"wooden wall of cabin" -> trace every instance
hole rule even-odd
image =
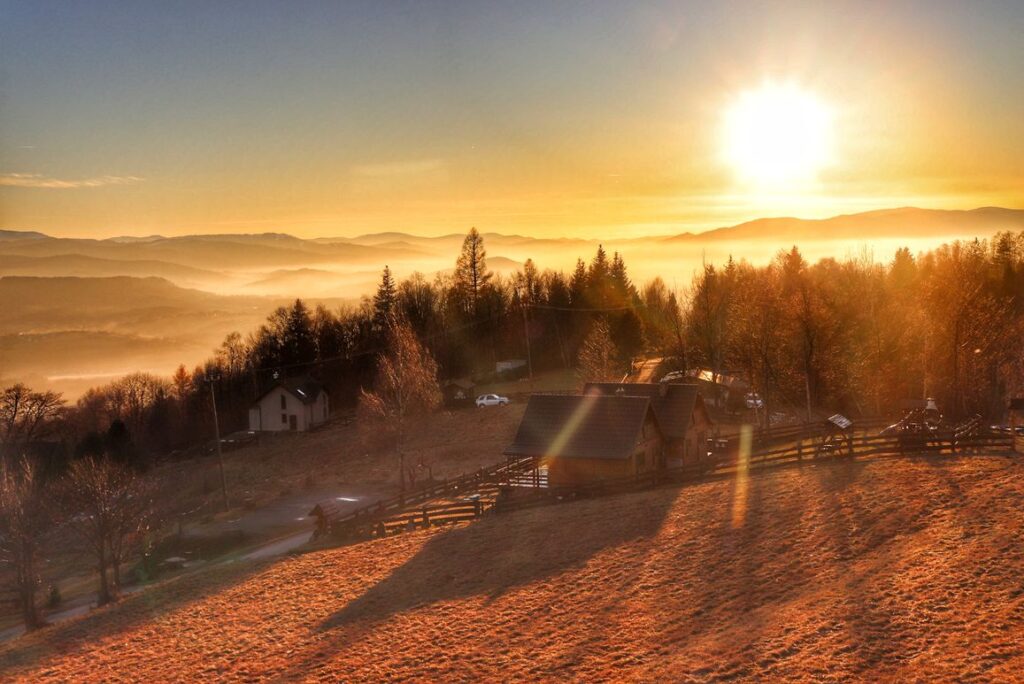
[[[626,459],[549,457],[543,460],[548,468],[548,480],[550,486],[570,486],[627,477],[635,474],[635,462],[634,457]]]

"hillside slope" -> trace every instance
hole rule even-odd
[[[981,456],[956,460],[874,461],[793,468],[752,476],[745,493],[729,480],[520,512],[445,531],[418,532],[259,566],[232,565],[176,581],[117,606],[0,648],[0,679],[33,680],[251,680],[265,677],[352,681],[392,679],[463,681],[549,678],[592,680],[688,680],[1013,679],[1024,666],[1024,551],[1020,512],[1024,499],[1024,468],[1016,459]]]

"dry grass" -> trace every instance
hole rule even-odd
[[[164,681],[286,679],[337,681],[393,679],[447,681],[547,679],[622,680],[1015,680],[1024,666],[1024,551],[1021,512],[1024,502],[1024,467],[1015,459],[994,456],[957,459],[894,460],[787,468],[752,476],[745,494],[728,480],[508,514],[450,530],[419,532],[256,566],[232,565],[178,580],[115,607],[0,647],[0,678],[30,681]]]
[[[398,486],[398,460],[390,448],[371,439],[345,416],[336,416],[322,428],[310,433],[284,433],[262,437],[262,442],[224,453],[226,478],[233,504],[259,507],[282,495],[299,491],[308,486],[327,487],[347,483]],[[438,412],[411,422],[406,441],[406,454],[409,464],[422,460],[429,465],[434,478],[451,477],[501,461],[501,453],[511,441],[525,406],[520,402],[508,406]],[[177,510],[188,511],[207,501],[209,510],[218,510],[220,502],[219,477],[215,458],[166,464],[155,471],[173,497]]]

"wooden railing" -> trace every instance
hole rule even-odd
[[[656,470],[626,477],[570,486],[550,486],[544,470],[531,458],[511,460],[466,475],[372,504],[328,521],[327,531],[339,538],[357,539],[388,534],[400,530],[472,520],[491,512],[500,513],[573,500],[646,489],[665,483],[693,481],[702,478],[729,475],[741,469],[759,469],[789,463],[812,462],[854,457],[897,456],[944,453],[955,454],[974,450],[1012,447],[1012,436],[983,429],[978,416],[940,433],[879,435],[866,432],[829,436],[826,428],[773,434],[775,438],[798,442],[786,446],[755,449],[746,456],[732,450],[680,468]],[[494,498],[483,498],[480,493],[486,488],[493,492]],[[455,502],[442,500],[456,496],[467,497]]]
[[[474,494],[484,485],[499,485],[510,480],[517,481],[527,478],[534,469],[535,461],[531,458],[510,460],[466,474],[451,480],[446,480],[364,506],[344,515],[318,520],[318,532],[344,536],[358,529],[373,529],[378,523],[423,506],[438,499]],[[434,504],[427,507],[427,518],[431,509],[435,509],[442,504]]]
[[[686,482],[708,477],[730,475],[741,469],[757,469],[780,465],[873,456],[906,456],[944,453],[955,454],[976,450],[1012,447],[1012,436],[981,429],[980,418],[974,418],[943,434],[929,435],[851,435],[816,444],[794,445],[782,448],[755,450],[744,458],[735,453],[713,458],[703,463],[571,487],[553,487],[531,494],[524,492],[514,499],[499,499],[492,510],[499,513],[583,498],[638,490],[669,482]]]

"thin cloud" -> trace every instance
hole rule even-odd
[[[426,159],[354,166],[350,169],[354,176],[374,178],[400,176],[411,176],[436,173],[444,170],[444,160],[438,159]]]
[[[92,188],[117,185],[129,185],[144,181],[142,177],[130,176],[102,176],[91,178],[75,180],[68,180],[46,177],[39,174],[19,173],[11,173],[0,176],[0,186],[31,188],[61,189]]]

